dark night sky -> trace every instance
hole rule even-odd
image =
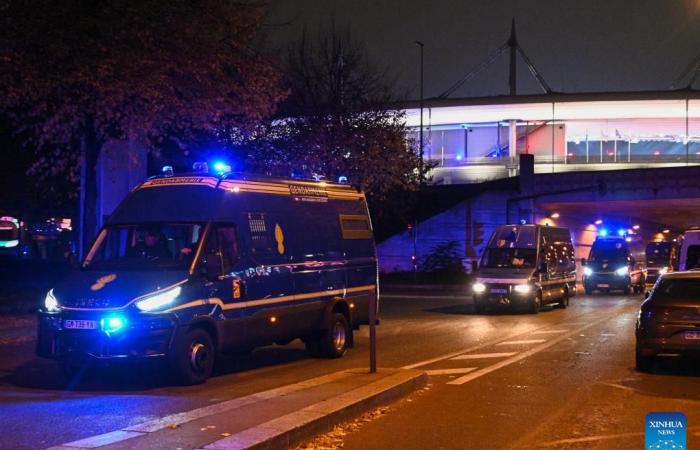
[[[349,31],[355,39],[364,42],[374,63],[390,69],[397,79],[396,91],[414,98],[418,96],[418,49],[413,41],[419,40],[425,43],[426,97],[436,96],[482,61],[508,38],[511,18],[515,16],[520,44],[554,90],[566,92],[650,90],[666,89],[692,60],[700,53],[700,0],[541,0],[535,1],[511,0],[276,0],[270,19],[271,23],[292,22],[287,26],[275,28],[271,39],[273,44],[282,47],[305,26],[312,32],[335,21],[337,27]],[[452,96],[463,97],[506,94],[508,82],[507,56],[503,55],[491,68],[473,79],[469,86],[464,86]],[[538,88],[519,58],[519,93],[535,93]],[[693,85],[700,88],[700,80]]]

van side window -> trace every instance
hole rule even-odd
[[[214,264],[221,267],[221,274],[230,273],[238,260],[239,254],[236,228],[234,225],[220,224],[212,226],[205,248],[205,261],[209,267],[214,267]]]
[[[227,273],[231,272],[233,268],[238,261],[239,255],[238,243],[236,227],[233,225],[217,225],[216,232],[220,248],[223,265],[223,272]]]
[[[264,213],[247,213],[248,225],[251,238],[251,253],[260,256],[272,253],[272,243],[270,239],[270,235],[266,218]]]
[[[372,239],[372,233],[369,220],[365,215],[349,215],[341,214],[339,215],[343,239]]]

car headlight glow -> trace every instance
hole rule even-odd
[[[589,267],[584,267],[583,270],[584,275],[587,276],[591,276],[593,273],[592,269]]]
[[[45,308],[48,312],[55,312],[59,311],[59,304],[53,292],[53,289],[50,289],[46,295],[44,304]]]
[[[666,275],[664,274],[668,273],[668,267],[664,267],[662,268],[658,271],[659,275]]]
[[[527,294],[531,292],[532,288],[529,284],[520,284],[518,285],[514,285],[513,288],[514,291],[520,294]]]
[[[136,302],[136,306],[142,311],[151,311],[159,309],[172,303],[181,294],[181,287],[179,286],[173,288],[150,296]]]
[[[617,274],[615,275],[622,276],[627,275],[629,272],[629,270],[627,266],[626,266],[618,268],[615,272]]]
[[[472,285],[473,292],[478,294],[483,293],[486,291],[486,285],[480,282],[477,282]]]

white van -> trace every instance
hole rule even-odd
[[[700,228],[694,227],[684,232],[679,240],[678,263],[678,271],[684,271],[694,269],[700,269]]]

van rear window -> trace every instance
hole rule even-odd
[[[372,239],[372,233],[369,221],[367,217],[362,215],[346,215],[340,214],[340,220],[343,239]]]

